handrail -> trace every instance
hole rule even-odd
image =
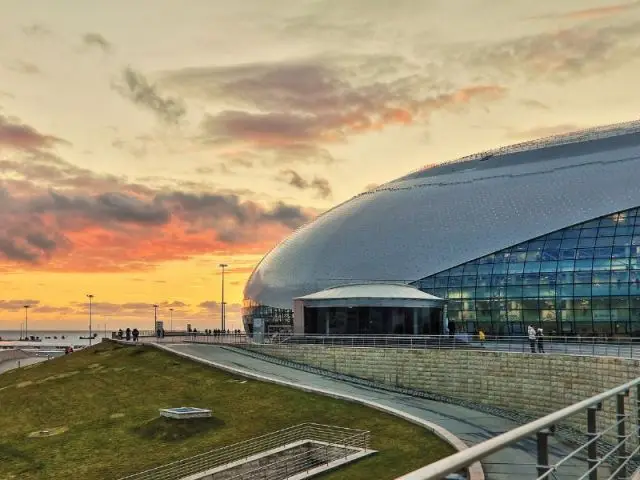
[[[397,480],[439,480],[447,475],[458,471],[518,441],[535,434],[542,430],[552,427],[564,420],[590,407],[595,406],[616,395],[627,392],[632,388],[640,385],[640,377],[631,381],[569,406],[522,426],[516,428],[507,432],[438,461],[398,478]]]
[[[365,442],[364,450],[368,449],[370,431],[312,423],[302,423],[273,432],[201,453],[123,477],[119,480],[128,480],[175,479],[225,465],[275,448],[279,448],[291,443],[302,440],[323,441],[333,445],[346,445],[352,439],[364,438]]]

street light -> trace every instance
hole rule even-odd
[[[170,314],[170,331],[173,331],[172,316],[174,308],[173,310],[173,308],[169,308]]]
[[[89,298],[89,344],[91,347],[92,343],[92,298],[95,296],[91,294],[87,294],[86,297]]]
[[[153,332],[156,332],[156,336],[157,334],[157,310],[159,306],[158,304],[155,304],[153,305],[154,309],[154,327]]]
[[[25,313],[25,340],[28,340],[28,309],[31,307],[28,305],[24,305]]]
[[[225,330],[225,312],[224,289],[224,278],[225,268],[229,265],[227,264],[222,263],[218,265],[220,266],[222,270],[221,287],[221,319],[222,331],[224,334]]]

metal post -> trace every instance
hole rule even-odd
[[[537,432],[537,474],[539,478],[546,473],[550,468],[549,463],[548,438],[550,431],[546,429]]]
[[[28,340],[28,309],[31,307],[28,305],[24,305],[25,313],[25,340]]]
[[[597,475],[597,468],[596,466],[598,461],[597,456],[597,440],[594,440],[597,435],[597,430],[596,417],[597,407],[593,406],[587,409],[587,441],[593,440],[587,447],[587,464],[590,471],[589,476],[589,480],[598,480]]]
[[[636,430],[637,440],[640,445],[640,383],[636,388]]]
[[[85,295],[89,298],[89,341],[90,347],[92,344],[92,299],[95,295],[89,294]]]
[[[221,323],[222,335],[225,331],[225,311],[224,288],[224,278],[225,268],[229,265],[222,263],[218,265],[222,268],[221,281]]]
[[[617,457],[618,462],[616,467],[619,468],[616,478],[621,479],[625,479],[627,476],[626,457],[626,453],[625,410],[625,398],[628,392],[617,394],[616,411],[617,431],[617,440],[618,444]]]

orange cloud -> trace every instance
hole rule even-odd
[[[638,2],[632,2],[634,3],[629,3],[598,7],[574,11],[569,12],[559,15],[560,18],[583,20],[598,18],[622,13],[638,6]]]
[[[146,270],[166,261],[187,259],[197,255],[217,253],[262,253],[293,230],[313,218],[317,212],[294,205],[276,202],[268,206],[234,194],[210,192],[197,193],[174,190],[155,190],[145,186],[127,183],[118,178],[100,176],[50,155],[37,155],[24,162],[0,162],[0,270],[14,269],[64,271],[125,271]]]

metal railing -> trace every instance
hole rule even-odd
[[[352,454],[370,450],[368,446],[368,441],[365,435],[358,433],[352,437],[343,439],[341,444],[332,444],[311,440],[309,445],[300,445],[301,452],[269,463],[228,478],[232,480],[246,480],[271,479],[275,480],[286,479],[293,475],[325,465],[337,460],[346,459]]]
[[[640,358],[640,337],[594,337],[572,336],[544,336],[541,342],[533,342],[526,336],[486,336],[483,341],[476,335],[467,334],[445,335],[322,335],[290,334],[269,337],[265,336],[261,343],[285,345],[317,345],[351,347],[365,347],[388,348],[477,350],[520,353],[546,353],[571,355],[610,356],[626,358]],[[255,343],[249,336],[244,343]]]
[[[121,478],[120,480],[176,480],[236,462],[248,459],[253,456],[297,442],[305,441],[316,442],[323,442],[333,447],[341,449],[341,455],[348,450],[352,453],[356,450],[369,450],[370,432],[366,431],[312,423],[304,423],[217,449]],[[263,478],[262,477],[239,477],[237,478]],[[296,464],[300,465],[301,461],[296,458]]]
[[[640,449],[640,377],[636,379],[521,426],[438,461],[401,477],[396,480],[441,480],[447,475],[465,468],[478,461],[482,461],[493,453],[513,445],[526,438],[536,436],[537,462],[536,471],[532,478],[539,480],[560,478],[574,478],[578,480],[628,479],[637,468]],[[586,426],[583,441],[570,452],[554,462],[550,462],[549,436],[554,435],[558,426],[572,417],[586,414]],[[598,411],[604,411],[606,400],[615,400],[615,420],[605,423],[598,416]],[[584,468],[576,472],[575,460],[584,460]],[[635,402],[629,399],[631,390],[635,390]],[[572,473],[563,475],[564,468],[572,468]],[[635,415],[627,411],[625,403],[628,403]]]

